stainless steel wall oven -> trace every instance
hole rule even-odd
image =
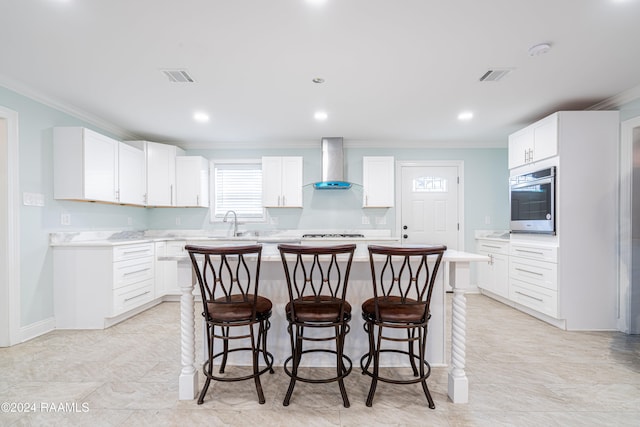
[[[512,233],[532,233],[555,234],[556,230],[555,216],[555,201],[556,167],[551,167],[542,170],[510,177],[510,228]]]

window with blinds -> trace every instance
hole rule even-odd
[[[262,171],[260,162],[239,162],[214,163],[213,202],[214,206],[212,208],[213,216],[212,220],[222,219],[228,210],[234,210],[239,218],[257,221],[264,220],[265,216],[262,204]]]

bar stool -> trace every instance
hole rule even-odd
[[[345,336],[349,331],[348,323],[351,318],[351,306],[346,300],[347,285],[356,244],[316,247],[281,244],[278,247],[282,258],[289,294],[289,301],[285,308],[291,344],[291,355],[284,361],[284,371],[290,378],[290,383],[282,405],[288,406],[297,380],[312,383],[321,383],[338,382],[344,406],[350,406],[343,380],[351,372],[352,364],[350,358],[343,353]],[[303,377],[298,371],[304,354],[319,353],[336,354],[336,375],[329,378],[313,378]],[[305,341],[314,342],[335,341],[335,348],[320,348],[317,343],[308,349],[302,349]],[[329,335],[318,332],[320,330],[333,330]]]
[[[372,379],[366,405],[371,407],[378,381],[399,384],[412,384],[420,382],[431,409],[436,408],[426,383],[432,369],[426,359],[425,349],[427,338],[427,328],[430,317],[430,301],[437,274],[446,246],[397,247],[369,245],[369,254],[374,296],[362,303],[362,315],[365,322],[364,328],[369,340],[369,352],[362,357],[360,362],[363,374],[369,375]],[[399,353],[408,355],[414,378],[382,377],[379,372],[381,353]],[[382,348],[382,340],[392,342],[407,342],[408,350],[396,348]],[[368,370],[373,361],[373,371]]]
[[[254,379],[260,405],[264,404],[265,400],[259,376],[268,371],[273,374],[273,355],[267,351],[267,332],[270,327],[270,319],[272,312],[272,301],[258,294],[259,276],[262,246],[256,245],[216,247],[186,245],[200,288],[204,310],[202,314],[206,323],[207,359],[202,366],[206,379],[197,403],[202,404],[211,380],[230,382]],[[213,371],[213,364],[215,359],[222,357],[219,373],[224,373],[229,353],[249,351],[252,357],[252,374],[240,376],[216,376]],[[241,346],[230,349],[229,343],[235,340],[250,340],[250,346]],[[214,344],[219,339],[223,350],[214,354]],[[265,367],[259,367],[259,355],[263,356]],[[235,332],[242,327],[248,328],[245,332]],[[233,329],[235,336],[229,332]]]

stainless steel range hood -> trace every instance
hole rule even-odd
[[[343,137],[324,137],[322,140],[322,181],[314,183],[314,189],[333,190],[342,190],[351,188],[351,183],[344,181],[344,166],[343,141]]]

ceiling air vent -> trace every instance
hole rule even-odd
[[[489,70],[481,76],[479,80],[482,82],[493,82],[498,81],[504,78],[508,74],[512,71],[512,69],[505,68],[501,69],[495,69]]]
[[[186,70],[182,69],[165,69],[160,71],[168,78],[170,82],[183,83],[193,83],[196,81],[189,74]]]

